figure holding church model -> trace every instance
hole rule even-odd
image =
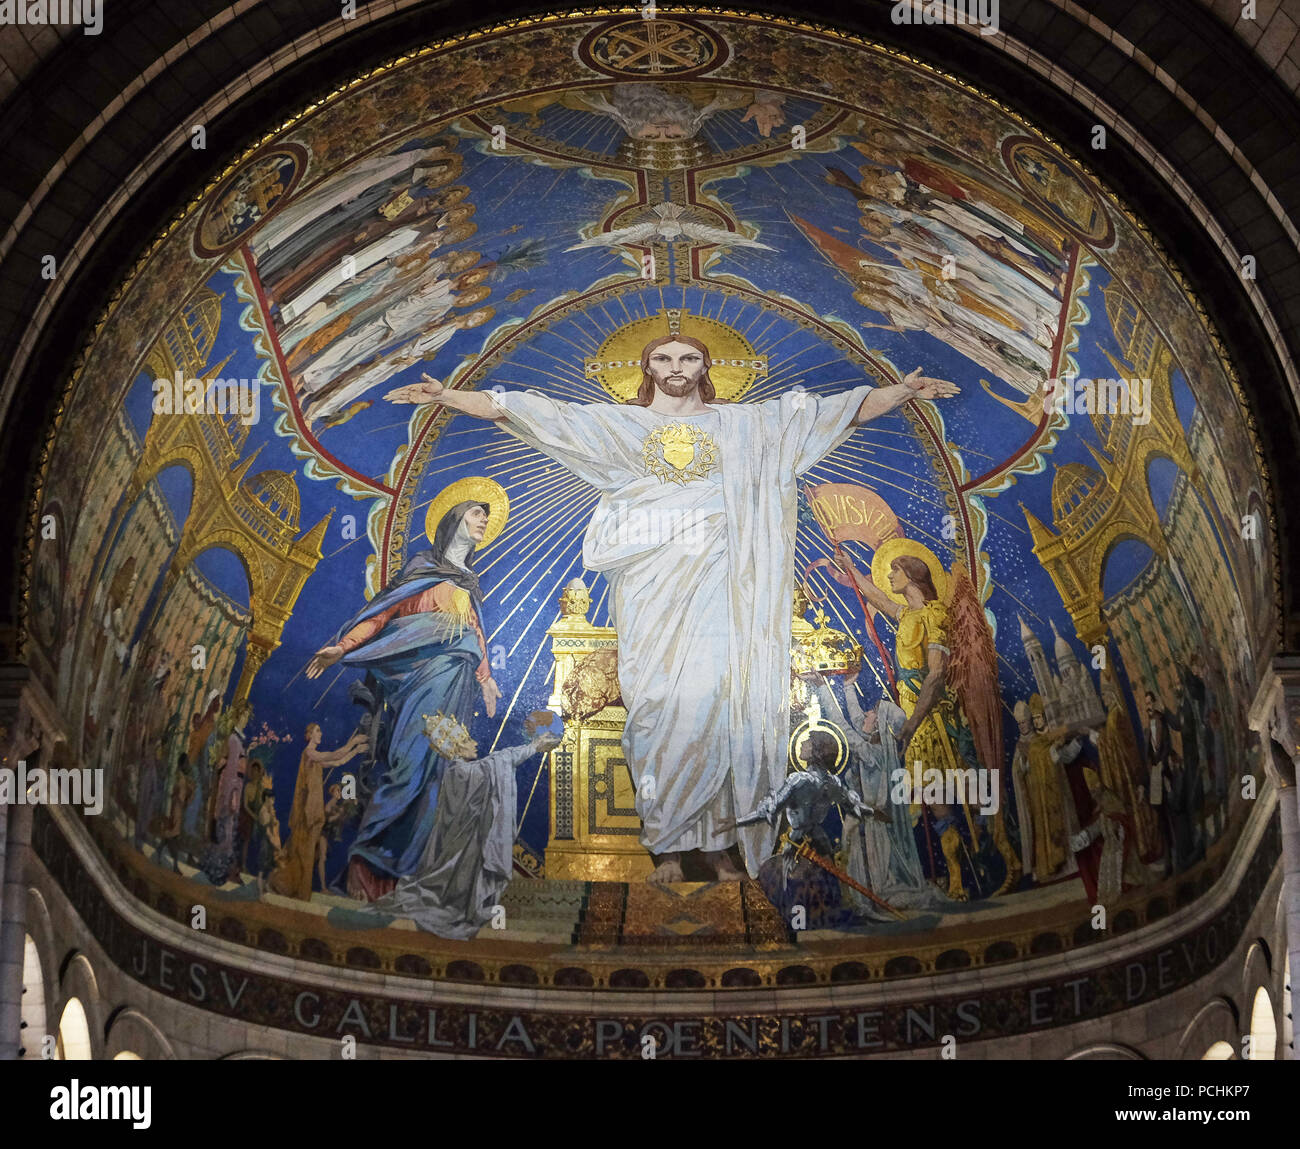
[[[537,392],[454,391],[432,378],[388,393],[391,402],[441,404],[459,413],[495,421],[602,493],[584,538],[583,565],[604,575],[610,587],[610,614],[619,636],[619,678],[627,716],[622,745],[636,788],[642,843],[657,862],[650,881],[681,881],[683,853],[696,851],[719,881],[744,877],[728,852],[735,844],[751,877],[773,849],[773,828],[765,824],[736,828],[733,822],[784,782],[788,733],[789,605],[793,589],[797,478],[851,436],[856,427],[913,400],[955,396],[955,384],[920,376],[919,368],[897,384],[819,395],[801,389],[755,404],[718,402],[707,344],[689,336],[671,334],[650,340],[640,354],[641,385],[634,399],[622,404],[561,402]],[[658,539],[625,529],[627,514],[689,516],[689,538]]]

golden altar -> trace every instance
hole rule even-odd
[[[565,731],[562,743],[548,754],[550,835],[545,854],[545,874],[548,879],[627,882],[645,879],[655,864],[640,842],[641,823],[635,805],[635,786],[621,743],[627,713],[619,696],[616,672],[617,638],[615,628],[592,625],[587,618],[592,599],[583,581],[574,578],[560,595],[561,617],[548,629],[554,662],[551,694],[546,705],[564,718]],[[837,675],[859,668],[862,648],[848,636],[827,626],[827,616],[818,608],[815,626],[802,617],[812,604],[802,588],[797,588],[793,603],[792,671],[797,674],[815,671]],[[795,695],[808,694],[796,680]]]

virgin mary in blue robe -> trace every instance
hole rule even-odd
[[[385,616],[379,630],[352,646],[339,662],[365,670],[375,695],[379,729],[370,730],[376,759],[368,775],[374,787],[349,850],[348,892],[372,901],[416,869],[434,825],[440,780],[447,761],[431,748],[424,731],[424,716],[440,711],[470,727],[488,670],[481,589],[471,564],[473,544],[461,522],[474,506],[490,511],[488,504],[470,501],[455,505],[440,521],[430,549],[415,554],[386,588],[336,634],[334,644],[345,643],[352,631],[378,616]],[[451,598],[462,604],[460,610],[444,608]]]

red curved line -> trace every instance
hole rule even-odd
[[[1070,260],[1066,281],[1067,287],[1058,323],[1058,331],[1054,340],[1051,363],[1053,377],[1058,376],[1064,352],[1064,341],[1068,323],[1068,314],[1073,302],[1075,287],[1075,280],[1079,259],[1079,245],[1070,240]],[[962,492],[983,484],[988,479],[1004,472],[1030,452],[1042,438],[1050,416],[1045,410],[1034,432],[1021,448],[1002,463],[958,488]]]
[[[270,340],[290,401],[297,431],[304,438],[321,454],[331,461],[338,469],[365,486],[381,494],[392,495],[396,492],[383,483],[366,476],[339,460],[322,446],[314,435],[304,427],[292,375],[288,368],[273,324],[269,314],[269,304],[259,277],[250,251],[245,243],[239,248],[261,309],[264,326]]]

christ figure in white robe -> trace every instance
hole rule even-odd
[[[790,649],[798,477],[850,437],[856,427],[914,398],[938,398],[958,393],[950,382],[920,377],[919,369],[895,386],[858,388],[825,397],[801,390],[759,403],[716,402],[707,346],[691,337],[669,336],[650,341],[641,354],[643,381],[636,399],[626,404],[562,402],[536,392],[457,392],[434,380],[396,389],[386,397],[398,402],[437,403],[475,417],[493,420],[602,492],[584,539],[583,565],[604,575],[610,589],[610,615],[618,636],[618,675],[627,716],[622,743],[636,790],[642,843],[657,861],[649,881],[682,881],[682,854],[695,850],[718,881],[743,878],[730,849],[738,844],[751,877],[774,849],[773,829],[766,824],[737,828],[732,823],[785,781],[789,728]]]

